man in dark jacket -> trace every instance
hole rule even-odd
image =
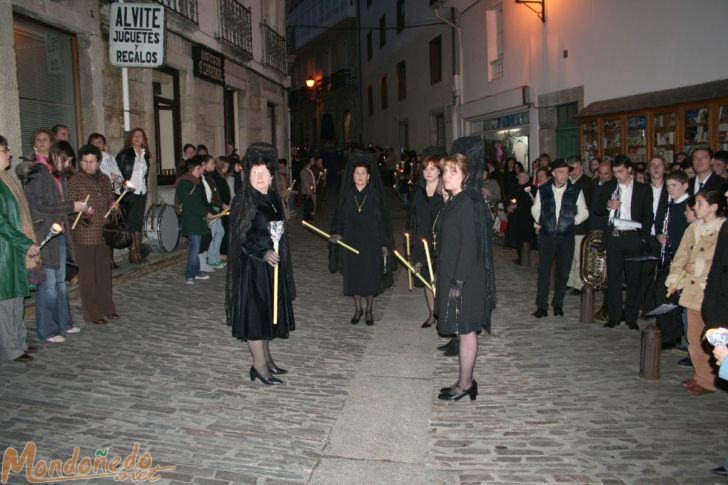
[[[537,310],[532,314],[538,319],[547,316],[549,286],[552,269],[555,264],[555,288],[552,304],[555,315],[563,315],[563,304],[574,248],[575,227],[585,221],[589,215],[584,196],[580,189],[569,181],[569,167],[564,159],[557,159],[552,164],[551,169],[553,178],[539,187],[531,211],[537,226],[539,254],[538,281],[536,302]]]
[[[712,167],[713,152],[711,148],[707,147],[700,147],[694,149],[691,154],[693,169],[697,175],[690,180],[689,185],[689,194],[694,195],[703,190],[707,191],[714,190],[720,190],[725,180],[713,172]]]
[[[623,155],[618,155],[613,162],[613,172],[616,180],[615,189],[610,193],[606,185],[600,192],[599,199],[594,206],[595,214],[608,215],[608,227],[604,237],[604,247],[607,252],[607,269],[608,279],[607,288],[609,321],[604,326],[612,328],[619,324],[622,318],[623,304],[622,289],[626,278],[627,288],[624,312],[628,327],[632,329],[640,329],[636,322],[640,308],[639,287],[640,264],[629,260],[645,255],[646,240],[650,235],[653,222],[652,203],[652,191],[647,185],[636,181],[632,174],[632,160]]]

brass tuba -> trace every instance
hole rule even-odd
[[[607,279],[606,251],[601,248],[603,232],[602,230],[591,230],[584,238],[581,245],[581,263],[580,272],[581,278],[584,284],[594,289],[600,289],[606,287]]]

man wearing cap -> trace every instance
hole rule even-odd
[[[537,292],[536,301],[537,309],[532,315],[538,319],[548,315],[548,299],[551,270],[555,266],[555,286],[552,304],[555,316],[563,316],[563,303],[572,260],[575,242],[575,226],[585,221],[589,214],[583,193],[580,188],[569,181],[570,168],[564,159],[556,159],[551,164],[552,179],[539,187],[531,210],[538,236],[539,258]]]

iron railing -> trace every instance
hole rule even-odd
[[[236,0],[220,0],[220,20],[221,30],[220,35],[222,39],[242,49],[247,56],[252,56],[252,38],[251,11]]]
[[[273,29],[267,25],[263,24],[262,27],[264,39],[264,56],[265,64],[274,69],[284,74],[287,74],[287,58],[286,41],[285,37],[281,35]]]
[[[198,23],[198,0],[157,0],[157,2],[163,5],[168,9],[195,23]]]

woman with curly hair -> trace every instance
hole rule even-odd
[[[271,340],[277,338],[288,338],[289,332],[296,329],[292,305],[295,293],[283,205],[276,182],[277,152],[271,144],[261,142],[249,146],[243,159],[245,172],[241,192],[236,194],[231,204],[230,221],[231,230],[227,272],[226,299],[227,322],[232,328],[232,335],[247,342],[253,361],[249,372],[251,380],[259,379],[263,384],[270,385],[284,383],[274,375],[284,374],[288,371],[277,366],[272,358],[269,345]],[[270,226],[280,220],[285,227],[278,252],[274,250]],[[279,266],[278,301],[273,301],[274,269]],[[278,323],[273,322],[273,304],[278,308]]]

